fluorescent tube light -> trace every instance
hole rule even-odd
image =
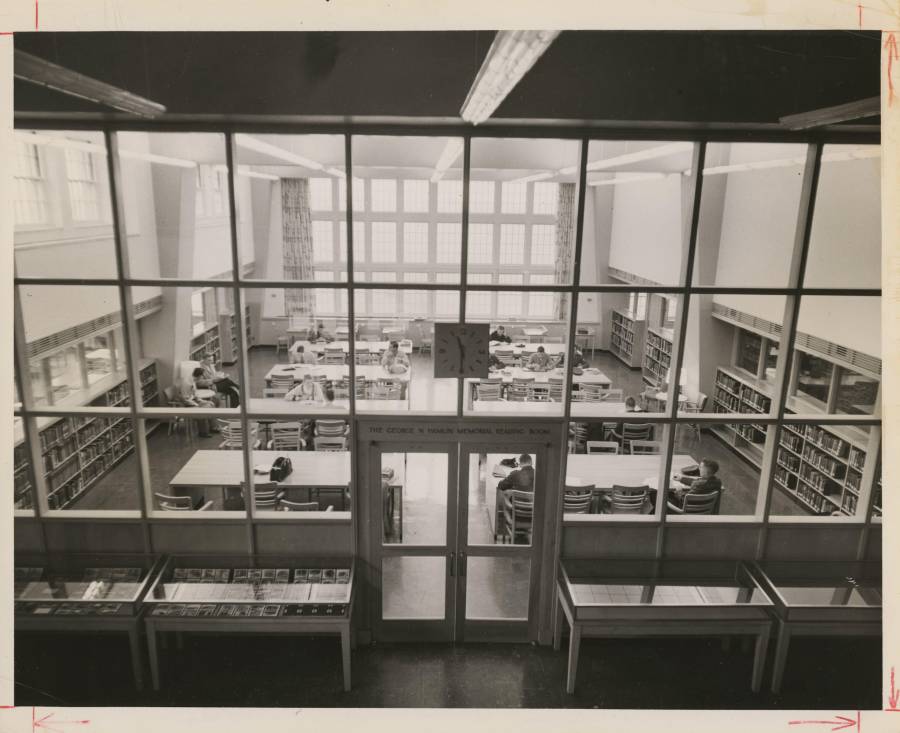
[[[498,31],[461,109],[461,115],[464,120],[476,125],[487,120],[558,35],[560,31]]]
[[[511,183],[525,183],[544,180],[555,177],[556,173],[554,172],[542,172],[508,181]]]
[[[120,149],[119,154],[120,158],[141,160],[158,164],[184,168],[194,168],[198,164],[194,161],[186,160],[142,152]]]
[[[587,171],[597,170],[634,163],[672,155],[692,150],[694,144],[689,142],[678,142],[658,146],[639,151],[624,154],[610,158],[587,163]]]
[[[235,135],[235,142],[240,147],[274,157],[286,162],[315,170],[323,170],[324,166],[317,162],[265,142],[246,134],[240,133]]]
[[[802,156],[786,158],[710,167],[703,170],[704,176],[716,175],[734,172],[748,172],[746,171],[800,166],[804,165],[806,158]],[[863,146],[851,150],[823,154],[821,159],[823,163],[842,162],[858,159],[876,158],[881,156],[880,146]]]
[[[462,152],[464,147],[462,139],[456,138],[450,138],[447,141],[436,164],[434,172],[431,178],[431,182],[436,182],[441,179],[446,172],[453,164]]]
[[[346,178],[346,174],[343,170],[332,167],[329,167],[324,170],[328,173],[339,178]]]
[[[681,175],[679,174],[655,173],[632,173],[610,179],[600,181],[588,182],[588,186],[594,187],[599,186],[624,184],[642,181],[663,179],[670,175]]]

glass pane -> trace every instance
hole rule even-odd
[[[702,286],[745,287],[787,287],[795,236],[806,151],[804,144],[715,143],[707,145],[699,227],[694,266],[694,283]]]
[[[458,291],[428,291],[385,289],[356,289],[355,294],[355,322],[357,326],[357,410],[361,412],[380,412],[413,411],[455,413],[457,405],[457,380],[452,378],[434,378],[433,343],[435,322],[458,322],[459,296]],[[375,279],[383,282],[396,281],[396,272],[374,272]]]
[[[390,272],[397,281],[410,281],[406,274],[425,273],[428,281],[459,282],[462,237],[461,218],[462,140],[458,138],[411,136],[372,136],[358,135],[353,137],[353,170],[370,203],[368,210],[354,213],[354,225],[365,228],[369,250],[354,258],[357,266],[356,279],[360,281],[384,281],[384,272]],[[436,279],[437,274],[443,275],[444,279]]]
[[[564,370],[569,314],[569,294],[560,292],[493,291],[476,291],[467,294],[466,323],[488,323],[490,328],[489,363],[484,377],[466,379],[465,413],[529,413],[559,416],[563,411]],[[535,314],[535,318],[523,317],[523,312]]]
[[[666,425],[641,423],[636,415],[634,420],[574,422],[569,424],[568,451],[563,512],[569,514],[584,514],[652,516],[657,508],[657,492],[666,443]],[[680,455],[678,447],[673,458],[673,467],[694,461],[689,454]]]
[[[33,514],[34,490],[34,479],[30,460],[29,445],[24,435],[23,422],[21,418],[14,418],[14,459],[13,463],[14,475],[13,495],[14,509],[17,512],[23,511],[28,514]]]
[[[683,367],[679,378],[682,397],[679,402],[679,413],[770,413],[774,396],[779,343],[785,304],[785,296],[719,295],[692,295],[688,312]]]
[[[258,339],[252,331],[248,352],[249,408],[252,413],[268,412],[287,416],[318,413],[348,414],[351,390],[349,361],[350,343],[347,290],[340,288],[301,289],[297,288],[255,288],[242,291],[254,328],[258,321]]]
[[[881,299],[876,297],[805,296],[801,300],[788,409],[799,414],[827,411],[851,414],[871,414],[877,409],[882,370],[881,349]]]
[[[126,366],[123,351],[111,347],[116,340],[121,340],[121,314],[118,290],[113,286],[54,285],[50,286],[20,286],[24,329],[29,358],[30,384],[36,406],[108,406],[127,405]]]
[[[445,619],[446,578],[446,559],[442,557],[426,557],[398,556],[382,558],[382,619],[389,620]]]
[[[466,561],[466,606],[465,619],[470,620],[528,620],[528,613],[531,562],[529,557],[479,557],[470,555]]]
[[[879,146],[826,145],[823,149],[804,283],[808,287],[854,287],[877,288],[881,286],[881,154]]]
[[[532,454],[507,454],[479,453],[470,455],[468,471],[468,544],[473,545],[508,544],[531,544],[532,530],[533,500],[535,488],[536,456]]]
[[[868,461],[877,462],[876,451],[870,447],[869,428],[857,426],[785,424],[781,436],[775,469],[772,510],[772,515],[863,516],[870,488],[863,479],[867,472],[875,474],[875,465],[866,467]]]
[[[588,150],[587,184],[581,266],[581,285],[606,284],[679,285],[683,254],[684,217],[689,214],[690,201],[686,200],[693,144],[689,142],[629,141],[591,141]]]
[[[539,276],[547,279],[541,284],[569,284],[572,279],[578,194],[579,142],[545,139],[476,139],[472,141],[469,199],[469,274],[496,275],[506,272],[524,273],[527,279]]]
[[[228,185],[224,135],[211,133],[167,133],[119,132],[118,140],[122,171],[123,195],[130,275],[139,278],[169,277],[226,279],[232,276],[232,264]],[[242,266],[251,265],[254,259],[250,239],[244,236],[241,249]],[[250,200],[250,178],[239,176],[237,199]],[[252,219],[241,219],[238,229],[252,231]],[[235,139],[241,149],[243,136],[238,134]],[[264,212],[268,217],[268,201]]]
[[[105,142],[102,132],[34,131],[16,131],[13,198],[15,260],[18,276],[76,278],[104,278],[117,276]]]
[[[383,540],[384,544],[429,545],[446,545],[447,503],[449,456],[445,453],[385,453],[381,456]]]

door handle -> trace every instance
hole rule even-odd
[[[449,565],[450,577],[455,577],[455,558],[456,560],[455,552],[450,552]]]
[[[462,568],[461,572],[459,573],[460,577],[466,577],[467,569],[466,556],[466,552],[460,552],[460,561]]]

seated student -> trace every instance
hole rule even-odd
[[[316,354],[311,350],[307,352],[302,344],[298,344],[290,355],[290,362],[311,365],[315,365],[319,364]]]
[[[399,350],[399,345],[397,341],[391,341],[389,346],[382,355],[381,366],[394,375],[404,373],[409,369],[410,365],[407,355]]]
[[[518,459],[519,468],[515,469],[499,482],[497,486],[498,491],[515,490],[528,491],[530,492],[534,490],[534,471],[531,456],[527,454],[521,454]]]
[[[291,401],[316,402],[322,402],[324,398],[322,387],[317,381],[313,380],[309,374],[305,374],[301,382],[290,390],[285,396],[284,400]]]
[[[718,462],[712,459],[703,458],[699,465],[699,476],[688,476],[679,472],[673,477],[684,486],[670,490],[669,497],[673,504],[683,508],[685,494],[707,494],[722,491],[722,483],[717,475],[719,468]]]
[[[202,399],[197,395],[197,380],[203,376],[203,368],[197,367],[192,371],[191,376],[181,381],[177,386],[176,399],[185,407],[195,407],[212,408],[217,407],[213,401]],[[212,432],[220,432],[217,426],[211,425],[210,420],[206,418],[197,418],[199,437],[210,437]]]
[[[490,371],[495,371],[504,369],[505,365],[495,354],[491,353],[489,356],[489,360],[488,365]]]
[[[334,406],[334,389],[330,386],[326,386],[323,391],[324,406]]]
[[[586,360],[582,352],[576,348],[573,350],[572,363],[573,367],[583,369],[589,368],[590,364]],[[562,355],[559,362],[563,361]]]
[[[323,341],[330,342],[334,340],[334,337],[326,330],[325,330],[323,322],[319,321],[316,327],[310,327],[307,333],[307,340],[311,342]]]
[[[227,407],[236,407],[240,405],[240,391],[237,384],[233,381],[223,372],[216,369],[215,361],[212,354],[207,353],[202,356],[200,364],[203,371],[203,376],[197,380],[197,386],[214,390],[220,395],[224,395],[227,399]],[[213,399],[217,407],[221,405],[221,399]]]
[[[535,371],[548,371],[554,368],[555,360],[548,355],[543,346],[538,346],[536,351],[529,359],[526,368]]]
[[[625,412],[645,412],[637,403],[633,396],[630,396],[625,399]]]
[[[507,343],[511,343],[511,338],[506,334],[505,329],[501,324],[490,335],[490,341],[500,342]]]

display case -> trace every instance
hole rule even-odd
[[[220,556],[176,555],[167,558],[148,591],[145,601],[148,607],[145,617],[154,687],[159,690],[161,679],[156,634],[160,632],[294,634],[320,635],[336,634],[341,636],[345,690],[350,688],[350,638],[354,583],[354,565],[350,558],[308,558],[281,556]]]
[[[769,561],[753,563],[751,572],[774,602],[773,610],[778,620],[778,633],[771,691],[778,692],[783,678],[790,638],[797,635],[822,636],[841,636],[880,635],[882,631],[882,582],[881,564],[876,562]]]
[[[559,569],[558,596],[559,601],[554,628],[554,649],[560,647],[564,618],[570,626],[567,692],[574,692],[580,642],[581,636],[604,637],[688,635],[703,636],[750,635],[756,637],[751,689],[756,693],[760,690],[771,626],[772,601],[760,583],[743,563],[731,561],[562,560]]]
[[[144,665],[140,637],[143,600],[162,563],[158,556],[109,554],[95,555],[70,554],[16,555],[14,571],[14,627],[16,632],[126,633],[129,637],[136,688],[143,688]]]

